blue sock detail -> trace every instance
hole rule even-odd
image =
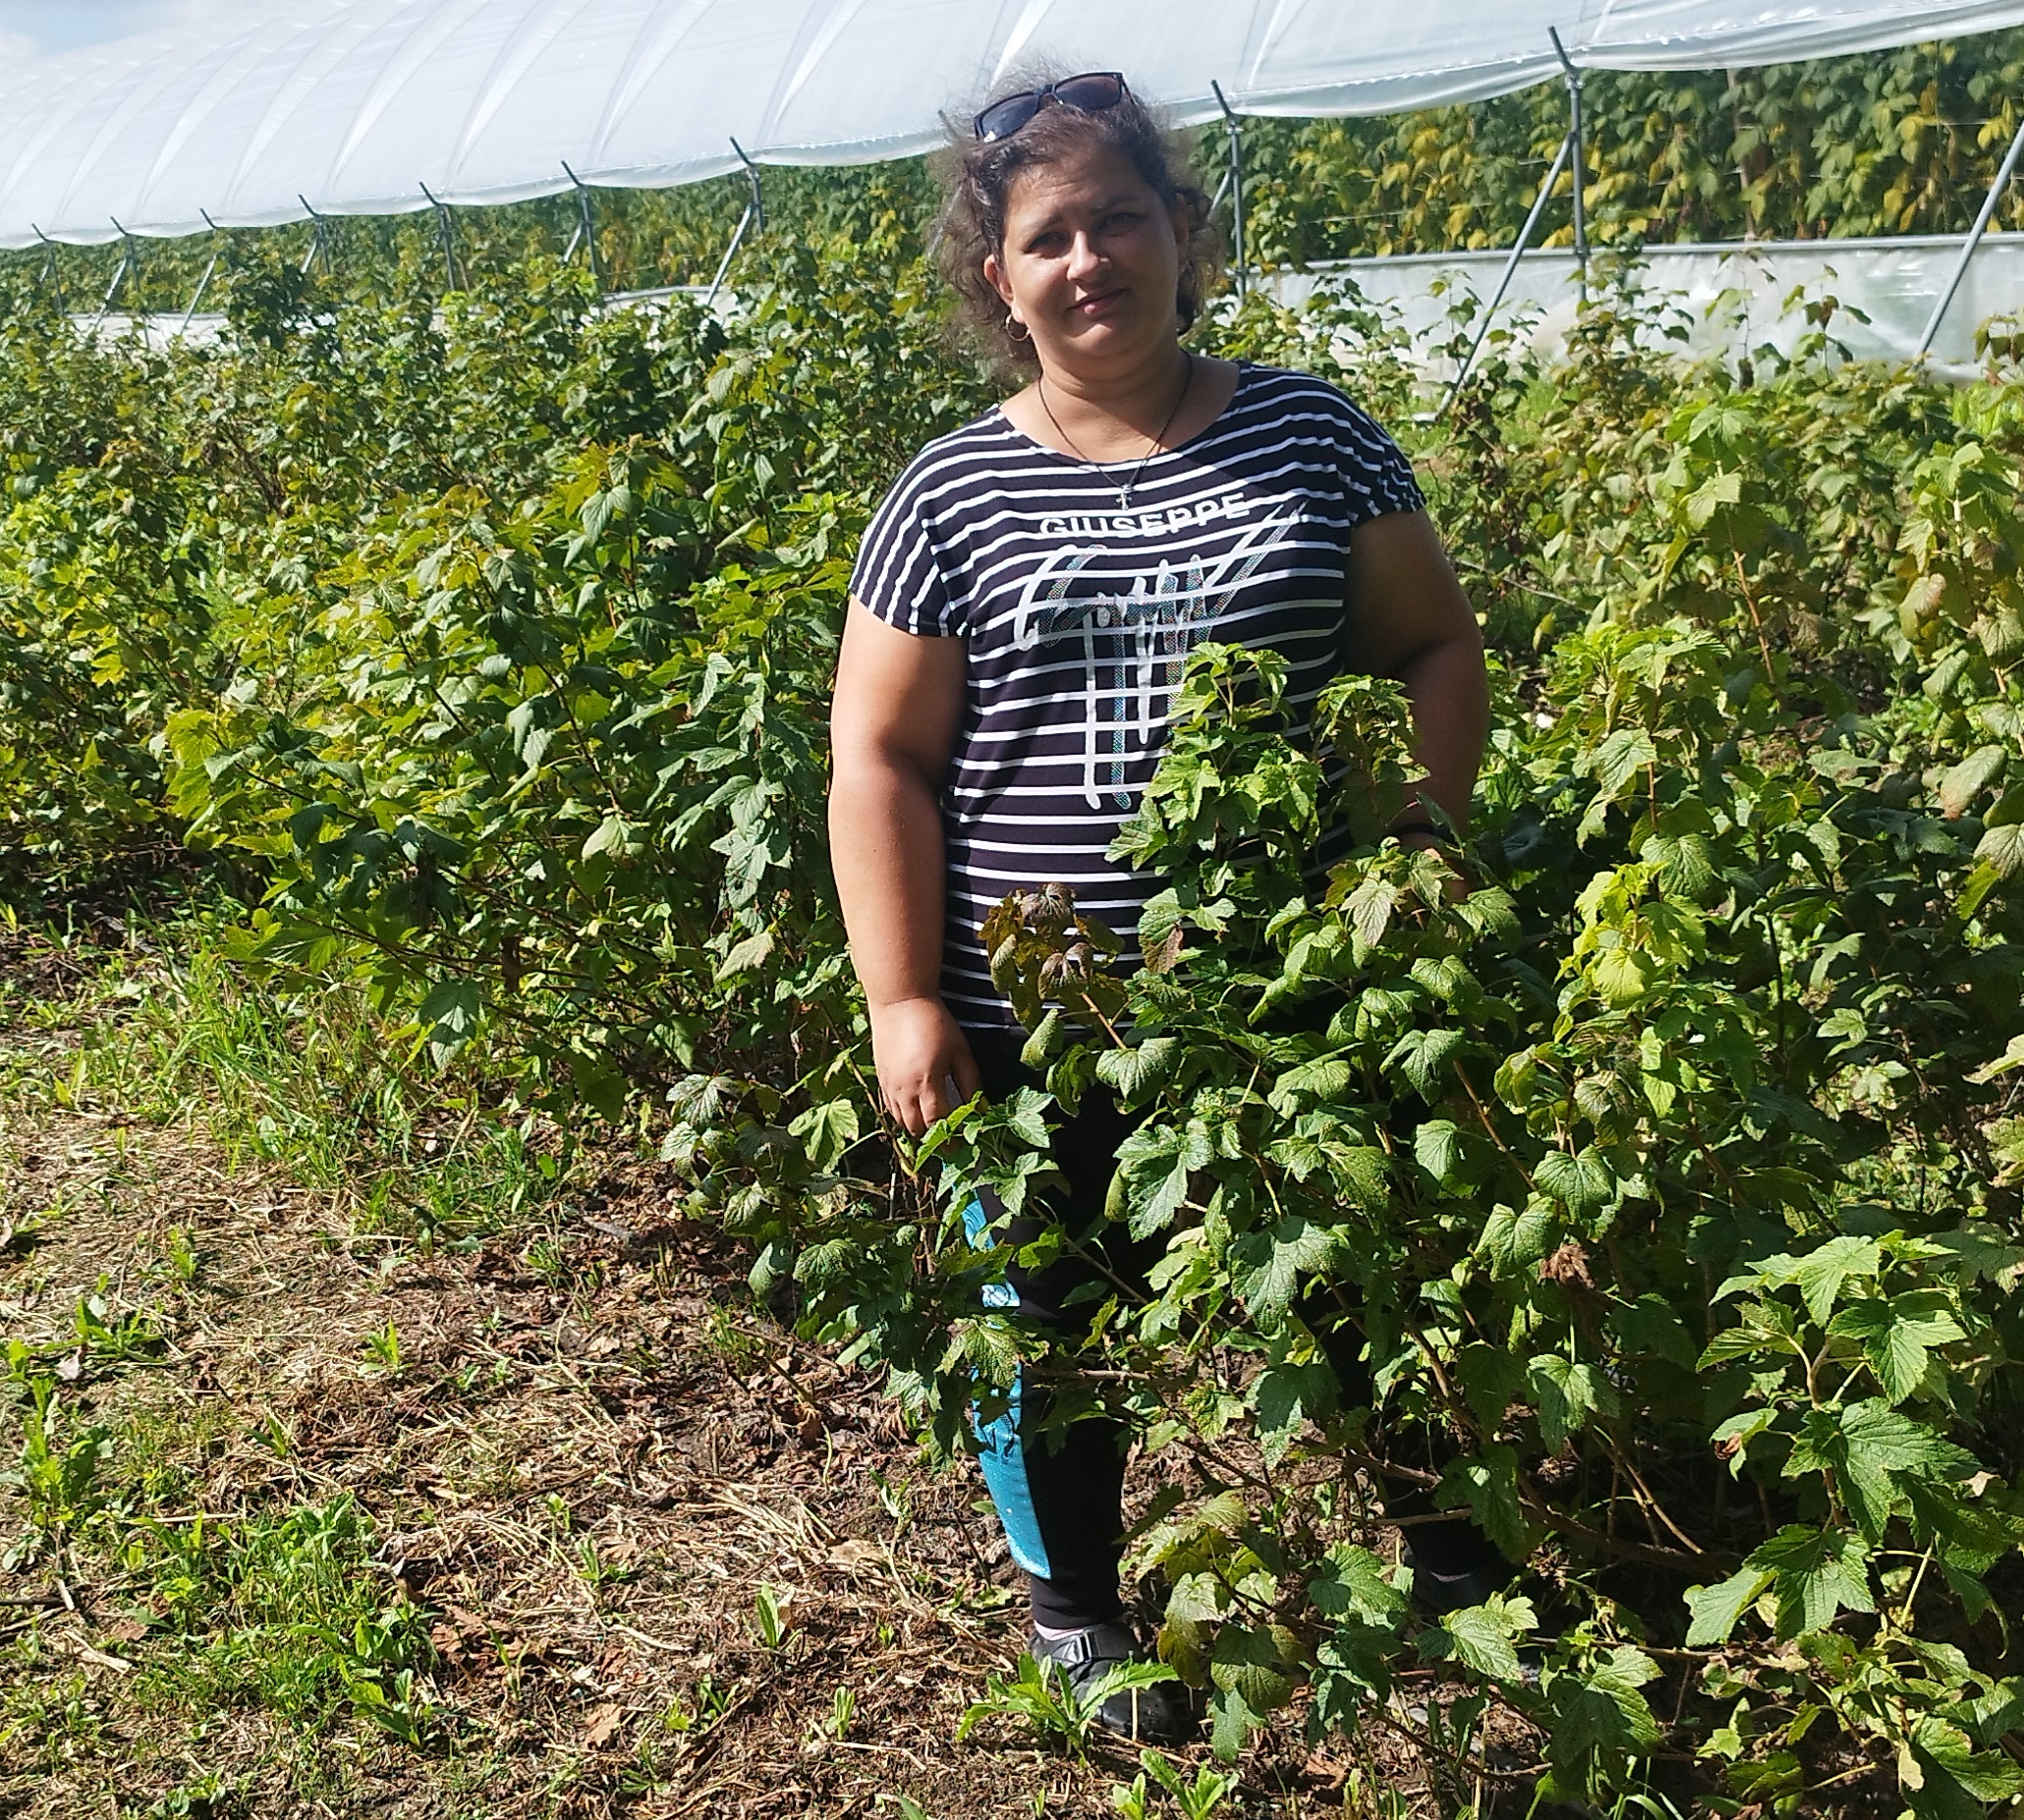
[[[1012,1560],[1027,1573],[1050,1579],[1051,1567],[1036,1514],[1020,1431],[1020,1415],[1024,1384],[1023,1368],[1011,1389],[1007,1410],[988,1423],[979,1421],[973,1406],[972,1423],[981,1447],[980,1466],[1006,1536]],[[990,1247],[987,1213],[981,1200],[974,1197],[963,1212],[964,1228],[972,1246]],[[981,1297],[986,1307],[1016,1307],[1018,1296],[1015,1287],[1002,1279],[984,1285]]]

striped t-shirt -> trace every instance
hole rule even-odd
[[[1298,718],[1340,670],[1348,536],[1368,519],[1424,505],[1407,461],[1387,434],[1336,390],[1312,376],[1245,364],[1231,403],[1202,434],[1144,463],[1086,464],[1038,444],[995,410],[928,445],[904,473],[869,527],[854,571],[852,594],[876,617],[910,634],[966,640],[967,703],[941,803],[948,870],[942,994],[958,1023],[977,1029],[1015,1025],[1010,1007],[991,983],[977,929],[1006,892],[1057,881],[1073,886],[1078,907],[1129,938],[1159,879],[1106,859],[1106,849],[1153,775],[1185,654],[1205,639],[1278,650],[1289,659],[1287,703]]]

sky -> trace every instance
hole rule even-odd
[[[207,15],[258,15],[260,0],[0,0],[0,65],[13,65],[19,61],[181,24]]]

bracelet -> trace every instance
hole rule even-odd
[[[1395,838],[1411,835],[1426,835],[1437,844],[1446,847],[1456,847],[1460,844],[1452,834],[1429,821],[1422,820],[1393,826],[1387,830],[1387,836]]]

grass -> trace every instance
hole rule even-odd
[[[0,988],[0,1013],[39,1040],[0,1050],[0,1093],[19,1106],[77,1110],[117,1107],[122,1117],[209,1136],[230,1171],[281,1163],[304,1189],[330,1194],[360,1234],[410,1237],[422,1246],[479,1235],[552,1198],[570,1169],[572,1146],[559,1130],[546,1150],[531,1144],[534,1120],[502,1116],[482,1096],[481,1061],[446,1077],[390,1048],[361,995],[343,992],[292,993],[255,986],[227,956],[229,929],[202,915],[164,932],[164,945],[120,948],[98,958],[85,991],[67,1000],[34,995],[14,982]]]
[[[265,990],[234,969],[220,924],[200,913],[0,940],[0,1815],[408,1816],[1000,1816],[1432,1814],[1422,1772],[1394,1761],[1314,1762],[1290,1732],[1233,1781],[1202,1760],[1159,1771],[1077,1725],[1051,1732],[1002,1696],[988,1684],[1019,1653],[1017,1581],[968,1470],[929,1472],[877,1386],[772,1324],[746,1286],[750,1258],[685,1217],[663,1166],[620,1145],[594,1147],[513,1105],[473,1068],[441,1078],[396,1053],[354,998]]]
[[[325,1502],[235,1520],[163,1522],[143,1516],[124,1528],[117,1563],[131,1591],[124,1626],[144,1632],[133,1642],[148,1644],[133,1696],[146,1709],[194,1718],[241,1708],[264,1712],[296,1726],[321,1725],[351,1706],[403,1741],[421,1743],[432,1721],[430,1705],[416,1690],[414,1671],[429,1667],[434,1655],[416,1606],[373,1561],[376,1540],[373,1522],[347,1494]]]

